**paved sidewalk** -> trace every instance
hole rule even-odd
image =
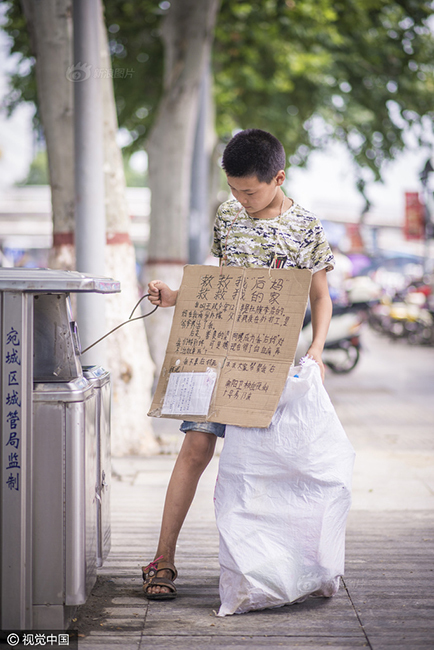
[[[140,566],[149,562],[154,554],[167,482],[175,459],[175,454],[150,457],[113,459],[114,478],[112,488],[112,549],[88,601],[79,611],[73,626],[79,630],[79,650],[122,648],[126,650],[226,648],[308,648],[312,650],[370,648],[374,650],[431,650],[434,646],[433,585],[434,571],[434,348],[415,348],[388,343],[367,331],[365,352],[361,363],[351,375],[327,377],[326,386],[357,454],[353,486],[353,506],[348,520],[346,574],[339,592],[333,599],[308,599],[305,603],[223,618],[214,616],[219,607],[218,586],[218,536],[214,519],[212,496],[218,464],[217,455],[206,470],[179,540],[177,556],[179,598],[169,602],[147,601],[142,595]],[[166,423],[161,431],[169,449],[177,449],[181,440],[175,423]]]

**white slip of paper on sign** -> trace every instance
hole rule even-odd
[[[189,415],[206,416],[208,413],[212,395],[216,381],[217,373],[209,368],[206,372],[192,373],[191,372],[171,373],[169,379],[162,408],[161,415]]]

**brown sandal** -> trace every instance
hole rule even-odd
[[[177,577],[177,571],[175,567],[172,563],[164,561],[162,556],[145,567],[142,567],[143,581],[143,588],[146,598],[150,600],[167,600],[177,598],[177,591],[173,582]],[[166,587],[171,591],[164,593],[148,593],[148,589],[153,586],[159,586]],[[163,570],[169,570],[172,574],[172,580],[157,576],[158,572]]]

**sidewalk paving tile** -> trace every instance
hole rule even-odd
[[[200,650],[209,648],[254,649],[297,648],[315,650],[356,650],[363,647],[372,650],[432,650],[434,646],[433,586],[434,568],[434,416],[432,393],[434,382],[434,349],[394,345],[370,333],[360,364],[351,376],[327,376],[326,387],[357,454],[353,490],[353,506],[348,519],[346,553],[346,571],[340,591],[333,599],[309,599],[304,603],[224,618],[215,617],[219,604],[218,534],[214,520],[213,493],[219,455],[212,460],[203,477],[179,539],[176,562],[179,573],[177,584],[179,598],[169,602],[147,601],[142,592],[141,567],[152,559],[158,537],[166,487],[176,455],[113,459],[112,508],[112,549],[103,567],[99,569],[97,582],[87,603],[79,608],[73,627],[79,631],[79,650],[149,650]],[[182,438],[177,432],[177,423],[171,422],[166,448],[176,452]],[[159,422],[158,432],[164,439],[164,424]]]

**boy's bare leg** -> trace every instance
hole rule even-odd
[[[178,536],[190,506],[194,497],[199,479],[213,455],[216,443],[216,435],[208,433],[195,431],[187,431],[172,473],[167,490],[163,514],[159,541],[155,559],[161,556],[168,562],[174,563],[176,546]],[[154,586],[147,589],[148,593],[165,593],[170,591],[167,587]],[[160,571],[157,576],[171,579],[172,575],[170,571]]]

